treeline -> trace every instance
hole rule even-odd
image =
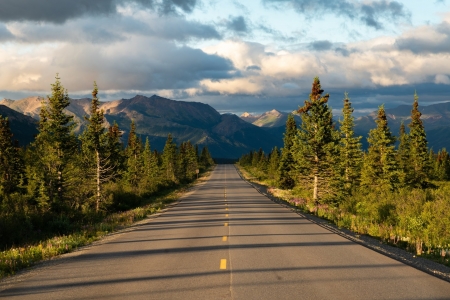
[[[198,171],[202,172],[215,164],[206,146],[200,152],[197,145],[192,145],[188,140],[177,147],[169,133],[164,149],[161,153],[151,149],[148,137],[144,143],[136,132],[135,122],[131,123],[127,142],[124,146],[121,140],[122,131],[116,123],[107,127],[103,111],[99,109],[98,89],[94,83],[90,116],[86,116],[87,126],[81,136],[75,136],[73,132],[75,125],[72,117],[63,111],[70,103],[68,95],[57,76],[49,97],[44,103],[40,112],[39,131],[33,143],[25,148],[19,147],[11,132],[8,119],[0,116],[0,248],[21,244],[58,234],[66,234],[77,228],[105,217],[108,213],[125,210],[139,206],[150,196],[175,187],[181,183],[188,183],[196,177]]]
[[[384,106],[379,107],[376,122],[377,127],[370,130],[367,140],[369,145],[367,151],[363,151],[361,145],[361,137],[355,135],[353,109],[347,94],[345,94],[341,119],[337,125],[333,120],[332,110],[328,105],[329,95],[323,93],[318,77],[313,82],[310,96],[297,111],[302,121],[298,127],[292,115],[287,119],[284,146],[281,150],[274,148],[268,155],[261,150],[243,155],[238,163],[259,178],[274,187],[290,191],[291,203],[332,220],[340,226],[344,226],[361,233],[367,233],[414,249],[421,255],[424,244],[429,254],[436,248],[450,247],[450,185],[446,183],[450,178],[450,155],[444,148],[437,153],[428,148],[426,135],[418,105],[418,95],[414,95],[409,131],[403,123],[397,137],[393,135],[389,128]]]

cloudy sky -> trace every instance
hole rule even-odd
[[[308,96],[313,78],[319,75],[323,89],[331,94],[330,103],[335,110],[340,109],[344,92],[348,92],[359,115],[373,110],[382,102],[388,107],[411,103],[416,89],[422,105],[450,101],[450,5],[444,0],[250,0],[242,1],[218,0],[0,0],[0,98],[20,99],[32,95],[48,95],[57,72],[72,98],[89,96],[94,79],[99,86],[101,100],[105,101],[132,97],[137,94],[149,96],[156,94],[173,99],[207,103],[222,112],[240,113],[246,111],[258,113],[273,109],[291,111],[297,108]]]

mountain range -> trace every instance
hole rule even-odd
[[[135,121],[137,128],[137,132],[144,141],[148,136],[153,149],[162,150],[169,133],[173,136],[176,143],[189,140],[200,147],[207,146],[214,158],[238,158],[244,153],[261,148],[267,153],[275,146],[282,147],[286,121],[289,113],[272,110],[259,115],[244,113],[239,117],[233,114],[221,114],[209,105],[197,102],[176,101],[154,95],[150,97],[138,95],[130,99],[124,99],[107,102],[102,102],[100,108],[105,111],[106,126],[117,122],[124,134],[122,141],[126,142],[131,121]],[[0,115],[9,117],[14,137],[20,141],[21,145],[25,145],[31,142],[37,133],[36,126],[43,98],[37,97],[29,97],[19,100],[13,100],[5,99],[0,101]],[[436,151],[444,147],[450,148],[450,102],[419,107],[426,130],[429,146]],[[66,112],[74,117],[76,124],[76,133],[81,133],[86,124],[85,117],[89,115],[91,99],[71,99],[71,104],[67,107]],[[412,106],[403,105],[392,109],[386,109],[389,125],[394,135],[398,134],[401,122],[409,124]],[[378,113],[374,112],[368,115],[360,117],[355,120],[355,133],[364,137],[362,141],[363,147],[367,147],[366,137],[370,129],[375,128],[375,120]],[[300,117],[294,114],[298,125],[301,121]]]
[[[144,141],[148,136],[153,149],[162,150],[169,132],[177,143],[190,140],[192,144],[197,144],[201,147],[207,146],[214,158],[237,158],[250,150],[262,148],[268,152],[274,145],[281,146],[282,142],[277,135],[267,134],[266,130],[257,126],[247,123],[234,114],[221,114],[209,105],[197,102],[176,101],[157,96],[147,97],[138,95],[130,99],[124,99],[108,102],[102,102],[100,108],[105,111],[106,126],[116,122],[124,134],[122,139],[125,143],[132,119],[135,121],[138,133]],[[12,109],[36,120],[39,120],[39,112],[43,98],[37,97],[29,97],[21,100],[13,100],[5,99],[0,101],[0,106]],[[66,113],[74,116],[74,120],[77,124],[76,133],[81,133],[86,124],[84,117],[89,115],[91,100],[87,99],[71,99],[70,105],[66,108]]]

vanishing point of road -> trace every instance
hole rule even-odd
[[[450,283],[432,276],[354,243],[315,224],[263,196],[241,179],[232,165],[218,165],[207,182],[198,186],[176,205],[159,216],[99,244],[78,252],[59,263],[33,270],[11,284],[0,293],[0,298],[17,299],[286,299],[450,299]]]

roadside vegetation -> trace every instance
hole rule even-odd
[[[268,155],[261,150],[251,152],[242,156],[239,161],[239,165],[248,178],[268,186],[268,191],[274,195],[305,211],[327,219],[339,226],[347,228],[360,234],[367,234],[386,242],[450,266],[450,157],[445,148],[435,152],[428,148],[425,131],[421,118],[418,102],[418,95],[414,95],[410,123],[407,130],[403,124],[397,137],[390,131],[384,107],[379,107],[376,121],[377,127],[371,130],[367,139],[369,144],[367,151],[363,151],[360,143],[361,137],[355,136],[353,110],[349,97],[345,94],[342,115],[338,125],[334,123],[331,109],[327,104],[329,97],[321,88],[319,78],[314,78],[310,96],[298,110],[302,122],[299,127],[292,116],[287,119],[284,146],[281,150],[274,148]]]
[[[123,130],[116,123],[108,124],[99,108],[98,89],[94,83],[90,115],[86,117],[87,125],[80,137],[73,134],[75,124],[72,117],[63,111],[70,103],[69,96],[57,76],[49,97],[44,102],[40,113],[39,132],[32,144],[25,148],[20,148],[11,133],[8,119],[0,116],[0,249],[5,251],[0,252],[0,278],[13,274],[18,270],[31,265],[38,261],[76,249],[156,212],[177,198],[196,178],[215,164],[206,146],[201,150],[187,141],[177,146],[169,133],[163,152],[152,150],[148,138],[144,143],[137,133],[134,121],[128,129],[128,140],[124,144],[121,138]]]

